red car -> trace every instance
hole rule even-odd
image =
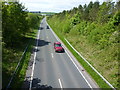
[[[55,52],[64,52],[64,48],[62,46],[60,42],[55,42],[54,45]]]

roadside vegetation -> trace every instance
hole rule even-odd
[[[119,48],[120,44],[120,1],[116,2],[103,2],[101,5],[98,1],[94,2],[91,1],[88,5],[79,5],[78,7],[74,7],[73,9],[65,11],[65,10],[62,12],[54,15],[47,18],[48,22],[51,27],[61,39],[65,42],[64,38],[66,38],[82,55],[99,71],[114,87],[119,88],[120,88],[119,80],[120,76],[120,73],[117,71],[120,69],[119,66],[119,60],[120,60],[119,56],[120,52],[118,48]],[[101,80],[98,79],[101,77],[95,77],[95,74],[90,74],[95,80],[101,88],[108,88],[108,86],[103,84]],[[88,72],[92,72],[94,71],[88,69],[91,67],[86,67],[85,63],[82,63],[82,61],[83,60],[78,59],[79,62],[83,64],[83,65]],[[71,48],[72,54],[73,52],[77,59],[78,55],[75,55],[74,51]]]
[[[17,88],[21,87],[22,83],[23,83],[26,72],[26,71],[30,57],[32,50],[33,46],[35,42],[36,33],[37,33],[40,24],[40,20],[44,17],[38,14],[29,13],[25,7],[21,4],[18,2],[2,2],[2,88],[6,88],[15,69],[19,61],[22,56],[22,54],[27,46],[29,46],[28,47],[21,62],[19,69],[18,69],[15,77],[14,78],[12,83],[11,84],[11,88]]]

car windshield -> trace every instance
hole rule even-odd
[[[55,47],[61,47],[61,44],[55,44]]]

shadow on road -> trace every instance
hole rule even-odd
[[[41,85],[41,80],[37,78],[34,78],[32,81],[32,89],[45,90],[52,90],[52,86],[45,85]],[[24,87],[23,85],[22,90],[25,90],[23,89],[28,90],[30,86],[30,80],[26,79],[24,82]],[[29,76],[28,78],[30,78]]]
[[[49,44],[50,42],[43,40],[38,40],[38,45],[39,47],[44,46]]]
[[[65,50],[62,51],[58,52],[55,53],[65,53]]]
[[[39,27],[39,30],[43,30],[44,28],[43,27]]]
[[[41,51],[39,49],[33,48],[33,51],[36,52]]]
[[[50,29],[48,25],[47,24],[46,28],[48,31]]]
[[[45,27],[39,27],[39,30],[44,30],[45,29],[49,30],[50,29],[48,25],[44,28]]]

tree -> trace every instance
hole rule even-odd
[[[113,7],[114,9],[113,3],[109,2],[104,2],[102,3],[104,4],[100,5],[100,9],[98,13],[98,22],[102,24],[107,23],[109,21],[113,14]]]
[[[78,10],[78,8],[76,7],[74,7],[71,12],[71,13],[73,17],[75,13],[76,14]]]
[[[74,15],[75,16],[71,18],[71,21],[72,25],[76,25],[76,24],[80,23],[80,15],[81,14],[77,13]]]
[[[92,7],[89,12],[89,17],[90,21],[96,21],[99,9],[99,5],[100,6],[98,1],[94,2],[94,4],[92,6]]]
[[[32,28],[32,29],[37,27],[39,23],[40,18],[39,17],[38,15],[34,13],[35,14],[31,13],[28,13],[28,17],[27,18],[29,27]]]
[[[116,10],[116,11],[120,11],[120,1],[118,1],[115,6]]]
[[[89,21],[90,19],[89,15],[90,11],[91,10],[93,6],[93,2],[91,1],[88,5],[88,7],[85,3],[84,7],[84,11],[83,16],[84,20]]]
[[[120,11],[116,12],[116,13],[113,18],[113,24],[116,26],[120,25]]]
[[[6,43],[7,46],[11,46],[12,47],[17,41],[18,43],[18,39],[27,32],[28,32],[29,27],[28,26],[27,19],[26,21],[27,13],[26,11],[25,13],[25,9],[23,5],[22,7],[22,4],[17,3],[19,2],[7,2],[9,3],[5,2],[2,2],[2,17],[3,15],[2,19],[2,23],[3,37],[3,42]]]
[[[83,9],[82,5],[79,5],[78,9],[79,13],[83,14],[81,13],[83,13]]]

